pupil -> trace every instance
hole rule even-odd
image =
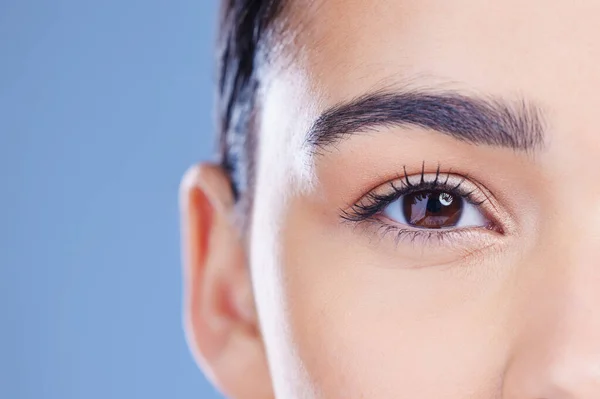
[[[456,197],[449,193],[441,191],[425,190],[409,194],[403,197],[402,208],[406,220],[409,225],[433,229],[446,228],[455,226],[459,221],[463,206],[463,201],[461,197]]]
[[[443,206],[439,200],[439,196],[438,198],[431,196],[427,199],[427,212],[433,214],[439,213],[442,209]]]

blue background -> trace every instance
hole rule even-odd
[[[181,293],[177,193],[180,176],[190,164],[213,156],[213,41],[216,25],[216,0],[115,0],[93,1],[71,0],[0,0],[0,315],[0,398],[217,398],[191,358],[184,339],[180,315]]]

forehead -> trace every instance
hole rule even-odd
[[[600,1],[586,1],[510,0],[504,1],[460,0],[381,0],[375,1],[335,0],[297,1],[287,4],[283,51],[274,62],[279,65],[264,93],[261,138],[265,155],[276,151],[285,164],[301,172],[308,159],[299,156],[303,140],[312,123],[326,109],[374,90],[408,85],[419,88],[455,88],[483,95],[526,98],[542,104],[555,131],[578,131],[580,139],[597,142],[597,134],[590,133],[600,101],[595,96],[600,83],[597,64],[600,60],[600,43],[596,39],[600,33],[597,22],[600,11]]]
[[[295,40],[291,50],[297,60],[299,51],[304,57],[314,85],[326,88],[324,95],[334,102],[376,85],[419,76],[428,76],[463,83],[471,87],[497,91],[528,90],[545,95],[558,85],[558,76],[563,83],[577,67],[578,77],[598,81],[595,64],[600,48],[596,39],[599,33],[597,19],[600,14],[600,1],[584,1],[511,0],[503,1],[459,0],[454,1],[434,0],[382,0],[378,1],[332,0],[300,1],[290,3],[288,13]]]

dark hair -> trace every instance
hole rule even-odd
[[[264,56],[262,51],[273,30],[273,23],[282,7],[283,0],[223,0],[221,7],[221,16],[217,51],[218,65],[217,109],[220,163],[230,176],[235,200],[253,196],[249,192],[253,189],[255,168],[254,153],[256,145],[255,122],[256,94],[260,84],[258,76],[258,66]]]

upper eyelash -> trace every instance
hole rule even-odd
[[[404,175],[395,180],[401,182],[401,187],[397,187],[394,180],[388,183],[392,189],[391,193],[383,195],[378,194],[374,191],[369,192],[357,203],[351,206],[350,209],[341,211],[343,220],[354,222],[358,222],[366,220],[382,211],[386,206],[403,196],[419,191],[433,190],[444,191],[459,195],[473,205],[479,206],[489,199],[486,193],[484,199],[480,201],[474,201],[471,196],[475,190],[470,191],[466,191],[460,188],[464,182],[468,179],[468,175],[463,175],[455,174],[461,177],[460,183],[453,185],[447,183],[452,174],[451,170],[446,173],[446,178],[442,183],[440,180],[440,165],[438,164],[434,180],[429,182],[425,181],[425,166],[423,162],[420,180],[418,183],[413,183],[409,180],[409,176],[406,171],[406,166],[403,166]]]

